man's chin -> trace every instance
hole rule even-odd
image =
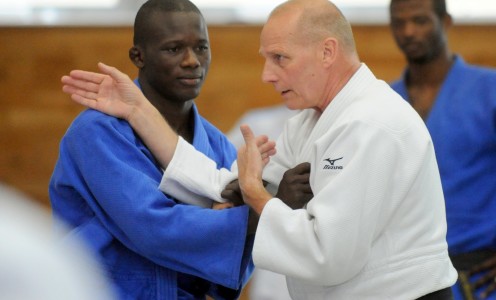
[[[300,106],[300,102],[295,99],[296,98],[292,98],[290,99],[284,99],[284,104],[288,109],[293,110],[297,110],[301,109]]]
[[[182,94],[181,92],[180,98],[184,99],[184,101],[193,100],[197,98],[200,94],[200,88],[195,88],[197,89],[193,89],[185,91]]]
[[[408,55],[407,53],[406,57],[409,64],[415,64],[420,65],[428,63],[432,61],[433,59],[433,57],[426,55],[418,55],[412,54]]]

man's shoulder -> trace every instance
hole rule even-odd
[[[399,87],[404,84],[404,80],[402,76],[401,78],[397,78],[389,82],[389,85],[394,89]]]
[[[77,116],[70,125],[65,135],[65,138],[72,137],[82,138],[86,136],[101,137],[107,136],[105,137],[120,135],[133,135],[133,130],[127,121],[107,115],[98,111],[91,109],[86,109]]]
[[[490,78],[496,78],[496,68],[488,66],[480,65],[473,63],[468,63],[464,61],[461,57],[457,57],[457,59],[455,63],[455,69],[469,77],[474,76],[482,76]]]
[[[474,75],[476,75],[489,79],[496,80],[496,69],[490,67],[472,64],[468,65],[467,66],[466,71]]]
[[[119,127],[125,125],[129,127],[129,125],[127,121],[114,117],[92,109],[86,109],[79,114],[74,120],[71,125],[72,128],[83,128],[87,129],[89,128],[104,127],[108,127],[110,126],[115,127]]]
[[[234,147],[231,143],[227,137],[221,130],[211,123],[206,119],[200,115],[200,119],[202,123],[202,125],[208,138],[210,142],[218,145],[223,145],[227,147]]]
[[[221,130],[214,125],[209,121],[207,119],[200,115],[200,118],[202,125],[206,132],[208,136],[220,136],[224,137],[224,135]]]

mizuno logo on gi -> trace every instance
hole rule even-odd
[[[339,170],[343,169],[343,166],[339,166],[335,165],[336,161],[341,160],[343,157],[335,159],[332,159],[328,158],[323,160],[329,163],[325,165],[324,165],[323,169],[326,170],[332,170],[334,169]]]

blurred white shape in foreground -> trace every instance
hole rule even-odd
[[[48,212],[29,198],[10,188],[0,184],[0,300],[24,300],[28,299],[49,300],[62,300],[115,299],[109,288],[108,282],[99,266],[79,241],[70,240],[57,235],[55,228],[63,225],[54,224]]]

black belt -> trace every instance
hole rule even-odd
[[[496,255],[496,251],[492,250],[482,250],[456,255],[450,255],[450,258],[454,266],[459,272],[458,282],[462,293],[463,299],[468,300],[472,300],[477,298],[473,294],[472,287],[467,272],[473,267]]]
[[[416,300],[452,300],[454,299],[453,296],[451,288],[452,287],[448,287],[443,289],[430,293],[419,298]]]
[[[490,258],[496,255],[496,250],[481,250],[457,255],[450,255],[450,258],[455,268],[459,271],[466,271],[470,270],[473,266],[477,265]]]

